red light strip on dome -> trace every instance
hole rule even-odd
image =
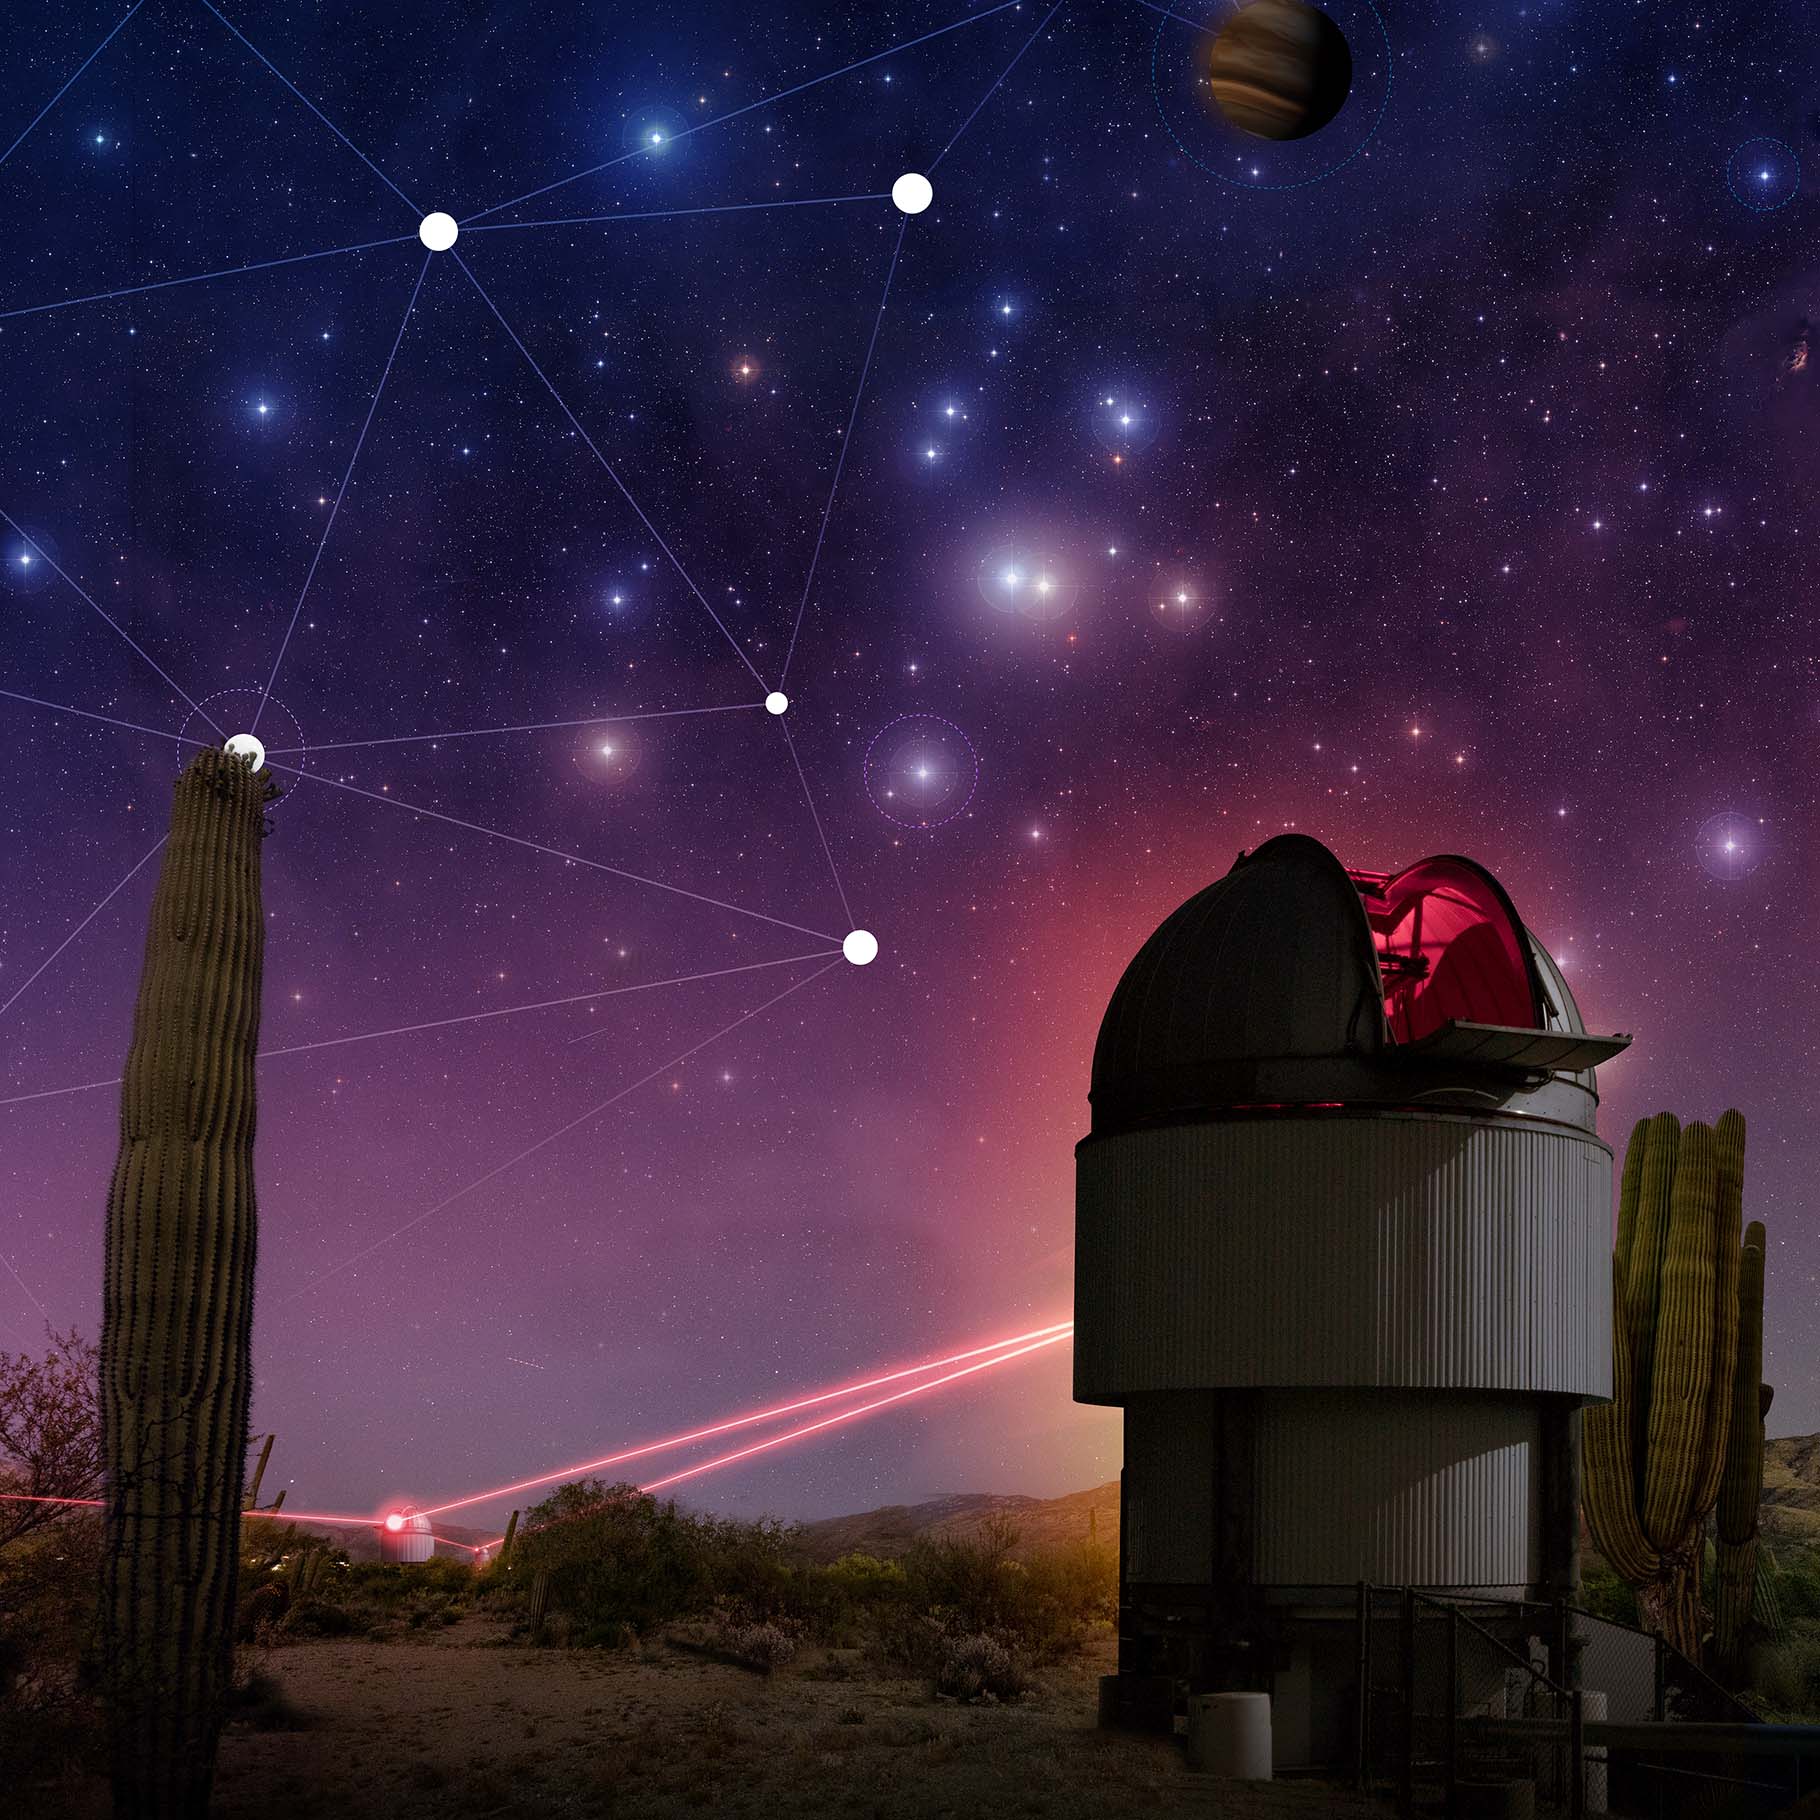
[[[1073,1334],[1072,1320],[1050,1325],[918,1364],[861,1380],[686,1432],[433,1506],[419,1508],[414,1514],[429,1517],[509,1496],[657,1452],[666,1451],[768,1420],[781,1418],[832,1401],[991,1354],[1032,1341],[1050,1342]]]

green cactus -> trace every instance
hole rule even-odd
[[[502,1566],[509,1562],[518,1524],[519,1511],[515,1508],[510,1514],[502,1540],[497,1559]]]
[[[1613,1568],[1636,1589],[1645,1624],[1696,1661],[1700,1654],[1699,1558],[1705,1521],[1728,1484],[1739,1497],[1750,1461],[1732,1459],[1741,1398],[1756,1399],[1757,1366],[1752,1359],[1749,1250],[1740,1246],[1745,1125],[1741,1114],[1728,1110],[1714,1128],[1695,1122],[1683,1130],[1667,1112],[1637,1124],[1621,1176],[1618,1236],[1613,1262],[1614,1400],[1584,1413],[1585,1507],[1594,1542]],[[1761,1303],[1759,1247],[1755,1333],[1760,1357]]]
[[[101,1683],[108,1709],[115,1812],[147,1820],[205,1815],[229,1681],[250,1389],[250,1340],[256,1231],[253,1185],[254,1086],[264,935],[259,873],[264,807],[277,792],[243,760],[212,749],[199,755],[177,781],[171,828],[153,904],[122,1094],[121,1137],[107,1207],[101,1379],[106,1489],[99,1626]]]
[[[1732,1425],[1716,1511],[1715,1607],[1711,1666],[1718,1677],[1736,1685],[1745,1678],[1750,1626],[1761,1604],[1777,1619],[1773,1589],[1762,1573],[1758,1544],[1762,1481],[1764,1425],[1771,1393],[1761,1382],[1764,1271],[1766,1236],[1762,1222],[1753,1221],[1745,1233],[1739,1269],[1739,1340],[1732,1409]]]
[[[550,1576],[548,1568],[539,1568],[534,1575],[530,1597],[529,1618],[530,1635],[533,1642],[541,1640],[547,1614],[550,1585]]]
[[[257,1498],[264,1473],[276,1435],[269,1433],[264,1436],[264,1443],[243,1500],[244,1507],[249,1510],[257,1510]]]

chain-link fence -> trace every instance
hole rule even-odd
[[[1361,1587],[1359,1591],[1360,1687],[1358,1774],[1361,1787],[1396,1798],[1401,1814],[1441,1806],[1449,1813],[1557,1814],[1578,1820],[1587,1812],[1588,1779],[1578,1696],[1548,1673],[1552,1657],[1547,1635],[1518,1606],[1441,1600],[1406,1589]],[[1560,1721],[1526,1729],[1510,1722]]]
[[[1411,1589],[1361,1586],[1357,1590],[1357,1775],[1360,1788],[1395,1799],[1402,1816],[1441,1811],[1452,1820],[1579,1820],[1608,1813],[1638,1820],[1765,1820],[1820,1783],[1820,1728],[1763,1726],[1757,1714],[1658,1637],[1568,1605],[1424,1595]]]

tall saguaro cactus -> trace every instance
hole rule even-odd
[[[1740,1276],[1749,1264],[1740,1244],[1745,1123],[1738,1111],[1726,1111],[1715,1128],[1695,1122],[1683,1130],[1668,1112],[1638,1123],[1631,1140],[1621,1181],[1618,1240],[1613,1262],[1614,1400],[1584,1416],[1586,1514],[1595,1542],[1615,1570],[1636,1589],[1645,1624],[1696,1661],[1701,1653],[1699,1575],[1704,1525],[1732,1468],[1729,1446],[1740,1389]]]
[[[188,1820],[205,1815],[229,1677],[250,1388],[250,1342],[256,1233],[252,1163],[263,947],[260,869],[264,804],[277,792],[240,757],[205,750],[181,776],[152,911],[123,1087],[120,1146],[108,1197],[101,1365],[106,1488],[100,1619],[102,1683],[108,1706],[115,1806],[119,1820]]]

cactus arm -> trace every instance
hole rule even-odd
[[[1638,1211],[1650,1119],[1637,1120],[1625,1152],[1621,1178],[1614,1269],[1620,1294],[1627,1282],[1635,1243]]]
[[[1713,1129],[1696,1121],[1682,1131],[1673,1186],[1667,1247],[1663,1259],[1648,1414],[1643,1527],[1657,1549],[1665,1553],[1686,1549],[1697,1516],[1694,1499],[1700,1475],[1700,1455],[1712,1358],[1716,1264],[1713,1236],[1718,1187]]]
[[[1612,1568],[1628,1583],[1638,1586],[1658,1574],[1661,1559],[1643,1532],[1636,1513],[1631,1443],[1633,1430],[1631,1353],[1623,1293],[1613,1270],[1614,1397],[1611,1403],[1586,1408],[1583,1417],[1584,1476],[1583,1493],[1588,1524],[1595,1545]]]
[[[1680,1129],[1674,1114],[1663,1112],[1649,1120],[1630,1260],[1624,1281],[1628,1326],[1634,1351],[1632,1460],[1635,1477],[1634,1495],[1640,1509],[1644,1503],[1644,1466],[1649,1456],[1648,1434],[1662,1266],[1670,1218],[1673,1182],[1679,1153]]]
[[[1714,1246],[1715,1268],[1711,1363],[1700,1453],[1701,1461],[1692,1507],[1701,1522],[1717,1502],[1726,1465],[1738,1382],[1742,1224],[1742,1183],[1746,1122],[1737,1110],[1727,1110],[1715,1127],[1716,1194]]]
[[[1761,1222],[1753,1221],[1747,1230],[1741,1252],[1738,1279],[1738,1346],[1733,1388],[1732,1422],[1717,1503],[1717,1529],[1720,1540],[1739,1546],[1757,1535],[1762,1488],[1763,1424],[1761,1372],[1762,1354],[1765,1230]]]

